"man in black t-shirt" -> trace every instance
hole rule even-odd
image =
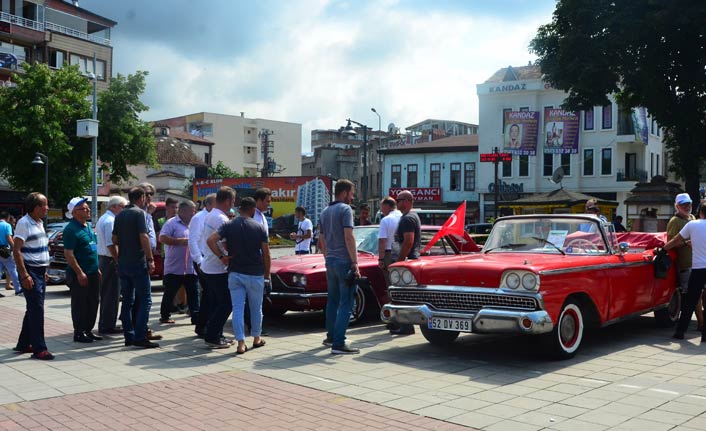
[[[399,193],[397,197],[397,207],[402,213],[395,235],[395,242],[393,245],[393,256],[396,256],[398,263],[407,259],[418,259],[420,254],[421,230],[421,223],[417,214],[412,212],[413,204],[413,194],[406,190]],[[409,324],[401,324],[398,326],[389,326],[390,333],[398,335],[410,335],[415,333],[413,325]]]

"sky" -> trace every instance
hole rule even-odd
[[[111,37],[113,45],[113,74],[129,74],[139,70],[149,71],[144,102],[151,108],[142,118],[147,121],[205,111],[282,121],[302,124],[302,152],[309,151],[311,129],[339,129],[349,117],[376,130],[380,124],[384,131],[391,122],[401,129],[429,118],[478,123],[478,100],[475,88],[502,67],[526,65],[536,57],[527,49],[539,25],[550,22],[555,5],[554,0],[256,0],[80,0],[81,7],[116,21]],[[381,118],[371,111],[374,106]]]

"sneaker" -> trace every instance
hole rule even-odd
[[[232,346],[233,345],[235,344],[235,340],[230,338],[225,337],[221,337],[221,342],[224,342]]]
[[[141,341],[132,341],[131,345],[135,347],[138,347],[148,349],[160,347],[158,343],[154,343],[148,340],[143,340]]]
[[[322,341],[322,345],[326,346],[327,347],[332,347],[333,343],[333,341],[332,339],[327,337]]]
[[[44,351],[37,353],[33,354],[32,357],[33,359],[44,360],[53,360],[55,356],[51,354],[48,350],[44,350]]]
[[[206,344],[209,348],[214,349],[226,349],[231,347],[233,345],[223,340],[225,339],[221,339],[217,342],[212,342],[206,341]]]
[[[331,354],[339,355],[354,354],[359,354],[360,350],[356,348],[350,347],[350,345],[346,344],[342,345],[344,346],[336,347],[332,347],[331,350]]]

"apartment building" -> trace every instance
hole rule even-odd
[[[567,94],[543,81],[541,69],[535,65],[508,67],[499,70],[483,83],[476,85],[479,102],[479,153],[490,153],[495,150],[512,153],[512,161],[503,163],[500,169],[500,201],[509,201],[562,188],[620,203],[616,212],[627,220],[625,201],[637,182],[649,182],[653,177],[666,175],[667,165],[660,127],[644,108],[627,109],[619,105],[611,94],[607,106],[595,106],[583,111],[565,111],[560,108]],[[482,217],[487,218],[494,214],[494,167],[492,163],[481,163],[478,170]]]
[[[107,88],[112,74],[113,49],[111,43],[111,30],[117,23],[109,18],[103,17],[80,7],[78,1],[69,2],[60,0],[0,0],[0,82],[4,85],[12,85],[12,72],[22,73],[22,63],[45,63],[54,68],[60,68],[67,64],[77,64],[82,72],[88,75],[94,73],[97,78],[97,87],[99,91]],[[96,60],[94,69],[94,54]]]
[[[261,176],[263,168],[267,168],[269,176],[301,176],[301,124],[258,118],[247,118],[243,112],[240,116],[206,112],[201,112],[172,118],[154,121],[157,123],[169,126],[172,132],[185,132],[195,136],[204,138],[216,144],[212,148],[211,160],[204,160],[210,165],[220,161],[230,168],[248,177]],[[265,147],[268,153],[265,159]]]

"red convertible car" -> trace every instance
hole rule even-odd
[[[654,248],[664,245],[665,233],[614,233],[613,226],[591,215],[522,215],[498,218],[481,253],[399,263],[391,267],[390,303],[383,306],[381,314],[384,321],[420,325],[424,337],[433,344],[452,343],[462,333],[511,333],[540,335],[552,354],[560,358],[573,357],[580,348],[585,328],[604,326],[652,311],[659,324],[670,325],[677,321],[681,297],[676,288],[675,265],[671,265],[664,278],[656,278],[654,268]]]
[[[279,316],[288,311],[324,310],[327,302],[326,269],[323,254],[310,254],[284,257],[272,260],[271,271],[272,291],[263,307],[263,314],[271,316]],[[383,274],[378,265],[378,226],[355,226],[354,231],[358,253],[359,268],[362,276],[368,277],[371,289],[357,288],[351,319],[352,323],[363,320],[366,316],[379,315],[380,306],[388,302],[388,298]],[[475,252],[481,250],[465,232],[463,236],[450,235],[443,237],[425,254],[418,260],[429,262],[444,256]],[[440,226],[422,226],[422,247],[434,236]]]

